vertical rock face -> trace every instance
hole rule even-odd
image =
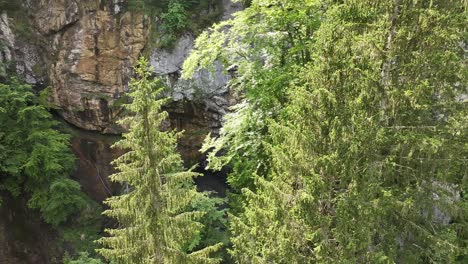
[[[10,27],[10,25],[8,17],[6,13],[2,13],[1,15],[0,13],[0,40],[2,40],[1,44],[4,46],[1,50],[0,57],[0,63],[5,63],[11,60],[12,58],[12,53],[9,47],[13,47],[15,42],[15,38],[13,33]]]
[[[179,128],[191,131],[190,123],[199,123],[198,126],[214,132],[221,127],[221,120],[229,105],[233,104],[232,97],[228,87],[228,83],[231,78],[230,74],[224,70],[221,63],[215,63],[214,72],[206,70],[200,70],[195,73],[192,79],[188,80],[181,79],[182,64],[188,56],[194,45],[194,38],[191,34],[186,34],[177,41],[172,51],[160,50],[153,50],[150,58],[150,62],[154,69],[155,73],[165,79],[168,87],[170,87],[168,94],[172,99],[173,102],[167,110],[175,116],[184,116],[185,122],[174,120],[177,128]]]
[[[59,112],[67,121],[80,128],[110,133],[119,132],[114,122],[120,108],[118,107],[119,99],[124,92],[132,71],[131,67],[137,59],[146,45],[149,21],[141,14],[120,11],[123,0],[106,1],[90,0],[40,0],[36,1],[22,0],[24,14],[15,13],[9,18],[3,11],[0,18],[0,63],[14,64],[15,71],[31,84],[51,87],[53,103],[59,108]]]
[[[107,136],[94,132],[89,132],[78,129],[69,128],[73,130],[73,136],[71,140],[71,146],[73,151],[77,158],[77,165],[73,177],[75,179],[80,183],[83,191],[95,201],[100,202],[104,201],[107,197],[120,193],[120,186],[117,184],[110,181],[108,176],[115,172],[113,167],[110,164],[112,160],[123,154],[122,150],[111,148],[112,144],[119,139],[117,136]]]
[[[141,14],[123,13],[120,18],[116,18],[106,11],[96,10],[81,17],[79,21],[60,36],[58,40],[59,45],[57,53],[57,60],[52,66],[50,75],[53,94],[53,101],[61,108],[60,112],[67,121],[81,128],[112,133],[118,132],[113,123],[121,108],[115,104],[125,91],[131,72],[131,67],[138,58],[145,45],[147,30],[146,21]]]
[[[101,0],[22,0],[22,5],[27,15],[16,14],[13,19],[4,13],[0,16],[0,40],[5,47],[0,46],[0,62],[13,62],[15,70],[29,83],[42,86],[50,86],[52,93],[52,101],[58,107],[60,115],[68,122],[80,128],[107,133],[118,133],[122,131],[115,123],[121,110],[122,95],[126,92],[133,65],[147,45],[150,21],[142,15],[125,11],[124,5],[126,0],[105,1]],[[172,96],[174,104],[167,109],[175,111],[173,116],[186,113],[186,109],[197,109],[187,115],[203,119],[192,122],[207,125],[208,130],[215,131],[220,127],[221,119],[230,103],[227,85],[230,76],[225,72],[220,64],[215,65],[216,72],[198,71],[192,80],[179,80],[181,67],[193,47],[194,36],[187,32],[177,40],[173,50],[148,50],[156,74],[166,79],[171,91],[168,95]],[[240,3],[233,3],[229,0],[218,0],[222,9],[220,19],[229,19],[232,13],[241,9]],[[26,35],[11,29],[19,28],[10,23],[19,19],[26,21],[29,28]],[[191,107],[183,106],[188,101]],[[214,10],[209,9],[207,15]]]
[[[59,114],[68,122],[79,128],[106,133],[119,133],[123,130],[115,124],[121,112],[121,103],[125,101],[124,94],[128,89],[128,82],[132,73],[132,66],[144,50],[150,55],[150,60],[155,69],[155,74],[166,80],[173,102],[167,107],[172,127],[186,131],[185,136],[180,142],[186,160],[193,160],[199,158],[198,149],[207,133],[212,132],[216,133],[221,126],[222,118],[229,106],[235,102],[228,88],[228,83],[231,77],[220,63],[216,63],[214,72],[199,70],[190,81],[180,79],[183,62],[189,56],[194,44],[194,36],[188,32],[180,36],[171,50],[159,49],[149,49],[147,45],[150,21],[141,14],[125,11],[124,5],[128,0],[115,0],[111,1],[95,0],[21,0],[24,11],[28,15],[2,13],[0,18],[0,62],[12,63],[15,71],[29,83],[40,87],[51,86],[51,101],[57,106]],[[234,3],[229,0],[217,0],[223,10],[208,8],[206,14],[221,12],[220,19],[229,19],[233,13],[243,8],[240,3]],[[18,20],[29,28],[26,33],[17,30],[22,27]]]
[[[170,118],[171,126],[176,129],[185,131],[184,135],[179,141],[179,149],[185,162],[189,165],[198,162],[202,162],[204,157],[198,152],[205,137],[209,133],[217,134],[222,125],[222,119],[224,115],[228,110],[229,106],[235,104],[237,100],[229,88],[229,81],[234,73],[223,68],[222,64],[218,62],[215,63],[213,72],[202,70],[197,71],[190,80],[184,80],[180,78],[183,63],[190,53],[194,45],[194,36],[188,33],[179,38],[176,42],[172,50],[166,50],[154,49],[151,51],[150,62],[154,69],[155,74],[166,80],[166,84],[170,88],[167,95],[172,98],[172,102],[167,108]],[[242,5],[238,2],[234,3],[230,0],[222,0],[221,5],[223,9],[221,19],[226,20],[231,18],[232,14],[242,9]]]
[[[41,85],[45,82],[46,76],[45,72],[41,69],[44,69],[45,61],[43,54],[47,54],[43,46],[37,44],[43,39],[31,32],[27,32],[29,38],[34,38],[38,37],[37,41],[38,43],[28,40],[29,41],[23,41],[19,40],[12,28],[21,26],[15,24],[13,20],[4,12],[0,12],[0,76],[6,74],[6,68],[15,71],[18,75],[22,76],[27,83],[35,85]]]
[[[35,16],[35,21],[37,24],[37,29],[43,34],[51,34],[59,32],[67,26],[73,24],[79,20],[79,7],[77,1],[63,0],[40,0],[35,2],[37,3],[32,3],[33,7],[38,11]]]

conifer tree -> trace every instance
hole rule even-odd
[[[57,123],[35,95],[31,86],[20,82],[14,78],[5,83],[0,83],[0,190],[6,190],[15,197],[21,194],[28,194],[28,207],[40,210],[45,221],[56,226],[64,222],[72,215],[76,213],[87,206],[87,197],[81,192],[79,183],[68,178],[74,166],[74,158],[69,146],[69,136],[61,133],[55,129]]]
[[[350,1],[331,3],[324,14],[325,21],[315,35],[316,43],[312,46],[313,64],[304,68],[295,85],[289,87],[289,101],[280,119],[270,121],[272,171],[268,181],[258,177],[256,192],[246,190],[247,201],[244,214],[233,218],[233,256],[241,263],[450,263],[466,261],[466,201],[460,198],[460,193],[466,190],[466,159],[468,150],[463,142],[467,139],[466,104],[459,99],[466,91],[466,67],[462,42],[464,5],[458,1],[437,1]]]
[[[466,187],[468,149],[466,145],[467,131],[466,85],[467,81],[465,32],[466,4],[462,1],[417,1],[405,0],[383,1],[358,0],[350,1],[283,1],[253,0],[250,7],[228,22],[197,40],[197,49],[186,63],[189,72],[200,65],[207,66],[215,59],[236,63],[239,67],[239,78],[235,80],[246,95],[248,106],[233,114],[220,138],[209,142],[206,148],[215,147],[210,157],[214,166],[235,165],[231,180],[243,192],[242,211],[231,216],[232,244],[231,254],[238,263],[449,263],[466,261],[467,219]],[[255,164],[268,164],[268,170],[260,171],[254,166],[243,168],[233,163],[245,157],[245,149],[262,145],[262,155],[252,155]],[[278,52],[282,38],[289,40],[287,26],[299,33]],[[321,22],[314,32],[308,31],[307,25],[316,25],[317,16]],[[256,131],[245,129],[255,127],[260,118],[262,127]],[[280,104],[262,104],[280,97]],[[272,21],[284,22],[270,27]],[[247,185],[243,180],[246,176],[251,180]],[[224,147],[227,154],[219,156]],[[222,27],[231,26],[227,32]],[[307,7],[317,9],[308,12]],[[256,40],[249,42],[251,35]]]
[[[111,176],[112,180],[129,186],[129,190],[118,196],[111,197],[106,202],[111,208],[104,213],[117,220],[119,224],[118,228],[106,230],[111,235],[100,240],[104,248],[98,250],[105,258],[114,263],[218,263],[220,259],[210,258],[210,254],[216,251],[221,245],[210,246],[194,252],[196,241],[202,226],[198,221],[204,212],[190,210],[192,201],[199,198],[202,194],[197,192],[193,183],[193,178],[198,175],[192,171],[183,171],[181,157],[175,150],[178,134],[172,131],[166,132],[161,131],[161,122],[167,118],[167,112],[160,109],[168,99],[161,99],[161,94],[163,87],[157,79],[151,79],[147,60],[141,58],[135,68],[136,78],[131,80],[129,96],[133,101],[125,106],[130,115],[122,120],[120,124],[128,126],[129,130],[115,146],[129,151],[113,162],[119,172]]]

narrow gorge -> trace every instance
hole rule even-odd
[[[369,263],[422,264],[435,263],[468,264],[468,53],[467,36],[468,0],[43,0],[0,0],[0,264],[292,264]]]
[[[203,171],[204,156],[198,151],[208,133],[218,134],[224,114],[236,101],[236,96],[229,86],[230,72],[223,69],[220,63],[215,65],[215,71],[199,70],[191,80],[181,80],[182,65],[193,47],[195,36],[205,28],[189,29],[177,33],[177,37],[170,46],[158,47],[153,36],[157,24],[142,12],[129,10],[126,0],[101,1],[97,0],[42,0],[38,1],[22,0],[11,4],[10,9],[0,11],[0,61],[10,73],[14,73],[38,91],[47,89],[53,113],[60,122],[63,130],[72,135],[71,146],[76,159],[76,168],[72,177],[80,183],[84,192],[97,202],[101,202],[111,195],[119,193],[121,187],[111,183],[107,177],[114,171],[110,162],[122,153],[110,147],[125,129],[115,123],[121,116],[122,104],[127,102],[128,83],[132,76],[132,67],[139,56],[145,54],[149,57],[155,75],[163,79],[168,87],[166,94],[172,101],[165,109],[170,113],[166,128],[185,132],[177,145],[187,167],[200,163],[198,171]],[[25,200],[14,201],[6,200],[0,211],[0,263],[50,263],[62,253],[54,244],[57,234],[40,220],[39,214],[27,210]],[[230,18],[234,12],[241,10],[241,4],[225,0],[203,1],[203,5],[198,7],[196,16],[206,17],[208,22],[204,27],[218,21]],[[201,188],[221,192],[226,188],[222,177],[208,177],[201,184]]]

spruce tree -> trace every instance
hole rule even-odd
[[[258,177],[255,192],[246,190],[245,211],[238,217],[233,217],[233,257],[241,263],[448,263],[466,262],[466,201],[460,196],[466,189],[467,125],[466,103],[461,100],[466,92],[466,64],[463,43],[465,6],[459,1],[363,1],[330,1],[324,14],[324,21],[315,35],[316,43],[311,47],[313,63],[303,68],[296,82],[289,87],[289,97],[280,119],[272,120],[269,126],[271,141],[270,147],[272,170],[267,180]]]
[[[242,191],[241,210],[231,215],[232,244],[231,256],[239,263],[447,263],[466,261],[467,220],[466,185],[467,136],[466,80],[466,4],[462,1],[417,1],[405,0],[383,1],[358,0],[350,1],[285,1],[253,0],[251,6],[230,21],[218,26],[198,39],[195,51],[186,63],[188,74],[200,66],[209,66],[215,59],[239,65],[238,77],[235,81],[246,98],[246,106],[241,107],[228,120],[220,138],[209,141],[205,149],[216,147],[209,157],[212,166],[219,167],[227,164],[234,167],[229,181]],[[259,170],[265,163],[267,169]]]
[[[119,225],[116,229],[107,229],[110,236],[100,240],[104,248],[98,250],[105,258],[114,263],[218,263],[220,259],[210,258],[210,254],[216,251],[220,247],[219,243],[193,252],[202,226],[198,221],[204,212],[190,210],[192,201],[199,199],[202,194],[197,192],[193,183],[193,178],[198,175],[193,172],[183,170],[181,158],[176,151],[176,142],[179,135],[172,131],[165,132],[161,131],[161,124],[167,117],[167,112],[160,110],[168,99],[160,99],[163,88],[159,80],[151,78],[147,60],[141,58],[135,68],[136,78],[131,80],[129,96],[133,101],[125,106],[130,115],[121,120],[121,124],[129,127],[129,132],[123,134],[123,138],[114,146],[128,151],[113,162],[119,172],[111,176],[112,180],[129,187],[122,195],[109,198],[106,202],[111,208],[104,213],[117,220]]]
[[[5,83],[0,83],[0,190],[6,190],[15,197],[27,194],[29,207],[40,211],[45,221],[56,226],[66,221],[71,215],[76,214],[87,206],[88,201],[86,195],[81,192],[79,183],[68,178],[74,167],[74,158],[69,146],[69,136],[58,131],[56,127],[58,123],[41,103],[30,85],[20,83],[17,79],[11,79]]]

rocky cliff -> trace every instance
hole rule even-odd
[[[84,191],[95,200],[100,202],[118,189],[110,184],[107,177],[113,171],[109,163],[120,153],[108,147],[116,138],[86,131],[99,132],[103,134],[119,134],[123,130],[114,122],[120,118],[121,109],[132,73],[132,65],[142,53],[149,57],[155,74],[166,81],[168,88],[167,95],[173,99],[166,109],[170,115],[170,127],[186,131],[179,143],[179,148],[185,161],[189,164],[203,160],[198,150],[208,132],[217,132],[221,125],[222,117],[235,100],[228,87],[230,76],[220,64],[215,65],[216,71],[212,73],[201,70],[190,80],[180,80],[182,64],[193,46],[195,37],[191,31],[180,34],[171,49],[153,48],[149,39],[153,19],[141,13],[128,11],[126,0],[6,0],[12,3],[7,10],[0,9],[0,76],[16,74],[39,90],[49,86],[51,103],[55,104],[57,114],[67,122],[78,129],[73,133],[72,148],[77,158],[77,168],[73,177],[79,181]],[[20,260],[26,263],[49,263],[58,253],[44,248],[54,244],[55,234],[41,222],[35,212],[29,212],[24,205],[15,205],[13,200],[7,200],[0,212],[0,263],[14,263]],[[212,0],[216,5],[209,6],[202,13],[219,12],[219,19],[226,19],[242,6],[229,0]],[[33,221],[26,221],[31,213]],[[22,216],[21,221],[12,220]],[[18,238],[26,232],[31,234]]]
[[[42,87],[51,86],[51,101],[57,106],[59,114],[68,122],[82,129],[111,133],[120,133],[121,129],[115,125],[121,111],[121,105],[132,73],[132,65],[143,52],[149,55],[156,74],[165,78],[170,89],[168,93],[177,103],[168,108],[174,118],[171,123],[182,128],[192,129],[180,124],[180,112],[189,111],[188,115],[200,120],[193,122],[212,130],[219,127],[221,118],[230,102],[227,84],[230,76],[223,72],[221,65],[217,65],[215,74],[204,71],[197,72],[193,80],[185,81],[179,80],[182,63],[189,54],[194,42],[194,35],[190,32],[181,35],[172,49],[152,49],[148,42],[148,36],[152,22],[150,18],[140,13],[127,11],[125,0],[104,1],[92,0],[43,0],[35,1],[23,0],[18,9],[1,13],[0,22],[0,62],[6,63],[29,83]],[[206,13],[213,12],[213,8],[222,8],[220,19],[225,19],[242,6],[227,0],[218,0],[217,5],[209,7]],[[187,102],[191,107],[184,106]]]

